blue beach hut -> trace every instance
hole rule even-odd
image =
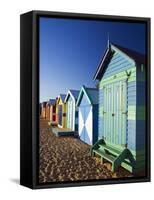
[[[99,123],[98,140],[96,144],[92,147],[92,155],[98,154],[101,158],[102,163],[103,159],[108,160],[112,165],[112,171],[116,171],[119,166],[122,166],[131,172],[136,173],[144,172],[145,166],[145,66],[145,56],[139,53],[112,43],[108,43],[108,46],[98,67],[94,76],[94,80],[98,80],[99,84]]]
[[[76,104],[79,108],[79,121],[78,130],[80,139],[86,143],[90,145],[94,144],[97,140],[98,134],[98,90],[95,88],[90,88],[83,86],[82,87],[80,90],[80,92],[77,100],[77,104]]]

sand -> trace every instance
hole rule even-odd
[[[87,180],[92,179],[90,180],[103,179],[112,178],[129,177],[133,175],[121,167],[116,173],[111,172],[111,164],[107,162],[100,164],[100,157],[91,157],[90,153],[90,146],[81,141],[77,138],[71,137],[59,137],[55,136],[52,132],[52,128],[48,124],[47,120],[43,119],[40,119],[40,160],[39,181],[40,183],[47,182],[55,182],[72,181]]]

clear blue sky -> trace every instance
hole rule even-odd
[[[83,20],[60,19],[52,18],[45,18],[41,17],[40,20],[40,77],[40,102],[45,101],[50,98],[54,98],[61,93],[66,93],[68,89],[80,89],[81,86],[84,85],[91,87],[95,86],[95,82],[93,80],[93,76],[96,70],[106,48],[107,44],[108,33],[109,33],[111,42],[113,42],[120,45],[137,51],[145,54],[145,25],[137,23],[130,23],[110,22]]]

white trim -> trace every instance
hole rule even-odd
[[[67,100],[69,94],[73,99],[75,102],[75,98],[72,94],[70,90],[68,90],[67,94],[64,101],[66,104]]]
[[[108,53],[110,49],[108,48],[106,51],[106,52],[102,60],[96,73],[94,77],[94,81],[95,80],[101,68],[104,61],[105,60]]]

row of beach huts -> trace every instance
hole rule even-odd
[[[49,101],[40,103],[40,116],[49,120],[52,125],[57,125],[58,129],[62,129],[62,133],[69,133],[69,131],[78,132],[80,139],[86,143],[92,145],[91,150],[91,156],[99,155],[102,163],[106,160],[112,164],[112,171],[116,171],[120,165],[132,173],[139,173],[144,172],[145,166],[145,84],[145,57],[139,53],[109,42],[100,63],[94,75],[93,79],[98,81],[98,88],[91,88],[84,86],[81,87],[80,91],[74,90],[68,90],[67,94],[61,94],[55,99],[50,99]]]
[[[94,88],[90,88],[83,86],[82,87],[80,91],[76,90],[69,90],[65,96],[65,94],[61,94],[55,99],[50,99],[49,101],[41,103],[40,106],[40,114],[42,118],[46,118],[52,126],[59,127],[54,129],[53,129],[59,136],[61,135],[65,136],[69,135],[73,135],[76,133],[78,133],[81,140],[91,145],[95,143],[97,141],[98,137],[98,89]]]

